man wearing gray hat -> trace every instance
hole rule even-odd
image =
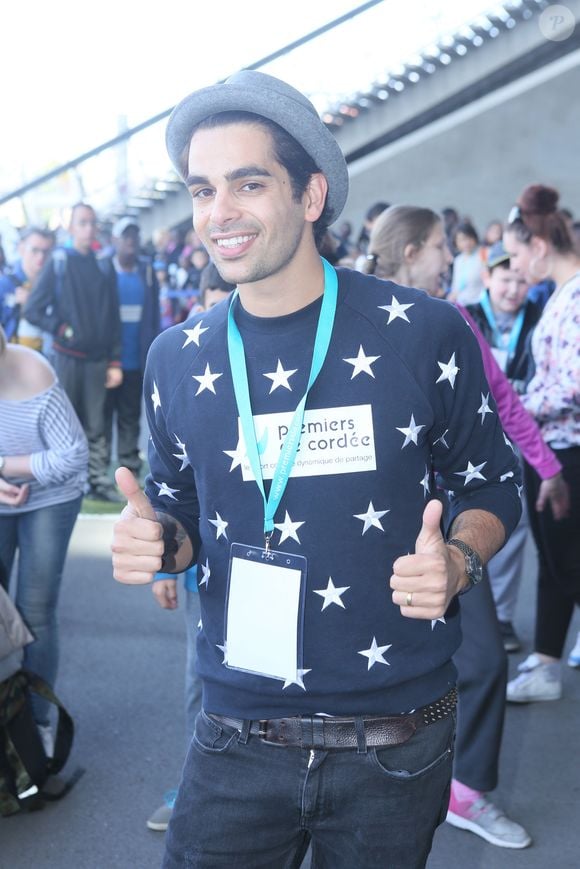
[[[128,500],[113,540],[115,578],[126,583],[148,583],[160,568],[174,574],[197,562],[201,612],[197,649],[204,695],[168,832],[164,869],[183,866],[298,867],[310,843],[313,867],[425,867],[435,827],[446,817],[456,709],[452,657],[460,641],[457,595],[481,580],[483,563],[500,548],[520,516],[516,465],[488,394],[477,345],[468,327],[453,309],[419,292],[331,266],[319,257],[316,242],[343,208],[348,190],[347,168],[339,147],[307,98],[285,83],[257,72],[245,71],[185,98],[174,110],[167,129],[167,150],[192,194],[194,228],[224,279],[238,286],[233,298],[160,335],[151,349],[144,381],[151,438],[150,467],[144,494],[126,468],[117,471],[117,481]],[[435,469],[451,494],[450,527],[441,532],[441,503],[433,497]],[[154,586],[160,605],[175,607],[175,581]]]

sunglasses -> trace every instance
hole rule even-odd
[[[366,259],[365,272],[368,275],[374,275],[376,271],[378,256],[377,254],[367,254],[365,258]]]
[[[518,222],[524,222],[521,210],[518,205],[514,205],[511,209],[508,216],[507,223],[509,225]]]

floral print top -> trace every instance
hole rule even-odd
[[[532,348],[536,367],[536,371],[522,400],[527,410],[534,416],[540,427],[545,441],[558,448],[580,446],[580,271],[557,289],[548,302],[532,338]]]

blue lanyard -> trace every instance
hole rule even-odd
[[[525,314],[525,304],[521,307],[506,341],[501,332],[499,331],[489,298],[488,292],[484,290],[480,299],[480,303],[493,333],[494,345],[501,349],[507,349],[508,359],[512,359],[515,353],[522,328]]]
[[[234,317],[234,303],[239,291],[234,292],[229,308],[227,337],[229,359],[236,401],[249,462],[264,503],[264,533],[266,537],[266,549],[274,527],[274,517],[288,482],[299,446],[307,397],[324,364],[331,338],[337,305],[338,285],[336,271],[326,260],[322,259],[324,270],[324,292],[315,339],[310,373],[306,390],[295,411],[276,464],[268,498],[266,497],[251,405],[247,369],[243,341]]]

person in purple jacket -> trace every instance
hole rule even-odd
[[[462,643],[454,656],[459,678],[458,727],[450,806],[447,821],[455,826],[472,831],[491,843],[505,848],[524,848],[532,842],[524,827],[510,819],[485,796],[497,786],[499,754],[504,720],[507,676],[507,661],[488,577],[471,594],[461,598]],[[443,277],[451,258],[446,241],[441,217],[429,209],[410,206],[393,206],[379,217],[372,231],[369,249],[369,267],[376,276],[421,288],[433,296],[440,297]],[[493,397],[504,430],[543,479],[535,509],[542,511],[549,500],[555,515],[564,515],[567,509],[568,495],[558,459],[545,443],[535,422],[526,411],[509,381],[499,367],[486,340],[465,308],[455,305],[471,327],[479,344],[490,390],[481,392],[480,412],[483,425],[486,415],[494,413],[490,403]]]

